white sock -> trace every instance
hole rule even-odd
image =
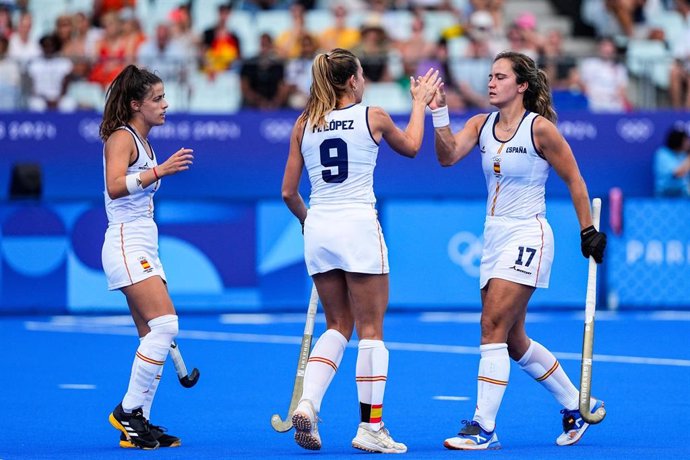
[[[579,392],[572,383],[556,358],[551,352],[538,342],[531,340],[529,348],[518,362],[520,366],[525,372],[543,385],[555,398],[564,407],[570,410],[578,409],[579,401]]]
[[[153,401],[161,379],[164,366],[161,366],[157,376],[155,378],[148,393],[147,392],[144,404],[142,408],[144,416],[147,420],[150,420],[150,415]]]
[[[158,374],[155,378],[153,383],[148,393],[147,392],[144,404],[142,408],[144,416],[147,420],[150,420],[150,415],[152,404],[154,398],[160,382],[164,366],[161,366]],[[143,340],[143,336],[138,340]]]
[[[382,408],[388,370],[389,353],[385,346],[383,341],[365,339],[359,341],[358,354],[356,364],[356,382],[360,409],[361,421],[369,424],[370,428],[376,431],[380,430],[382,423]]]
[[[323,333],[314,346],[311,352],[305,371],[302,399],[306,399],[311,401],[316,412],[320,412],[321,404],[324,396],[333,378],[342,359],[348,341],[341,333],[334,329],[329,329]]]
[[[480,346],[481,355],[478,373],[478,383],[477,404],[473,420],[479,423],[483,429],[490,432],[494,430],[496,417],[509,379],[510,369],[510,360],[506,343],[494,343]]]
[[[148,322],[151,331],[141,339],[132,367],[128,389],[122,402],[123,411],[130,413],[137,408],[142,408],[156,378],[160,373],[168,354],[170,345],[178,333],[178,317],[174,315],[163,315]]]

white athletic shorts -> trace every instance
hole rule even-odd
[[[106,231],[102,252],[102,264],[107,278],[109,290],[114,290],[131,285],[153,276],[159,276],[166,282],[165,274],[158,255],[158,230],[154,220],[145,218],[125,223],[109,225]]]
[[[527,219],[518,219],[503,217],[487,216],[484,231],[484,243],[480,267],[480,289],[484,288],[490,279],[497,278],[539,288],[547,288],[549,284],[550,273],[554,255],[554,240],[552,230],[545,217],[537,216]]]
[[[349,204],[347,205],[314,205],[308,211],[304,226],[305,260],[308,273],[312,275],[338,269],[353,273],[384,274],[389,273],[388,252],[377,216],[377,211],[372,204]]]

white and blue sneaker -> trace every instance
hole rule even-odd
[[[570,410],[564,409],[560,411],[563,415],[563,432],[558,437],[556,441],[556,445],[563,446],[572,445],[579,441],[589,426],[589,424],[582,417],[578,409]],[[591,413],[599,412],[605,414],[604,402],[593,398],[591,400]]]
[[[475,450],[500,449],[501,445],[495,431],[489,432],[485,431],[478,422],[474,421],[463,420],[462,422],[465,426],[460,431],[456,437],[445,439],[444,446],[449,449],[458,450]]]

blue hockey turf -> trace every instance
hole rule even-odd
[[[201,369],[200,383],[188,390],[179,385],[172,362],[168,360],[152,413],[152,422],[167,427],[170,433],[182,437],[182,447],[153,451],[125,450],[118,447],[118,433],[108,424],[108,414],[124,395],[137,339],[128,316],[0,317],[3,365],[0,459],[77,459],[152,458],[179,459],[272,458],[338,458],[368,455],[349,446],[358,422],[358,406],[354,374],[357,342],[352,342],[322,405],[320,430],[324,446],[318,453],[302,450],[293,441],[292,432],[283,434],[272,431],[270,419],[275,412],[285,417],[290,402],[305,314],[181,316],[178,343],[188,367]],[[497,421],[497,431],[503,450],[481,453],[450,451],[443,448],[443,439],[456,434],[462,420],[473,417],[479,340],[478,313],[390,313],[386,320],[386,342],[391,354],[383,417],[394,438],[408,445],[407,459],[471,458],[568,459],[690,459],[686,421],[690,406],[690,313],[663,312],[596,313],[592,395],[604,399],[609,414],[600,425],[592,426],[577,446],[559,448],[554,442],[561,429],[560,407],[546,391],[513,364],[510,380]],[[528,334],[552,350],[575,383],[579,382],[583,324],[582,313],[540,312],[528,315]],[[317,337],[325,328],[320,316],[314,329]]]

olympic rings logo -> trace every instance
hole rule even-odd
[[[263,121],[260,127],[261,133],[266,140],[273,143],[284,142],[288,142],[293,128],[292,122],[286,119],[268,119]]]
[[[447,249],[450,260],[462,268],[465,273],[469,276],[479,278],[479,268],[481,260],[482,249],[483,245],[482,238],[477,236],[472,233],[466,231],[462,231],[455,234],[449,239]]]
[[[101,142],[100,133],[100,121],[95,118],[83,118],[78,124],[78,131],[83,139],[88,142]]]
[[[628,143],[642,143],[649,139],[654,134],[654,125],[650,119],[622,119],[617,123],[616,128],[617,133]]]

